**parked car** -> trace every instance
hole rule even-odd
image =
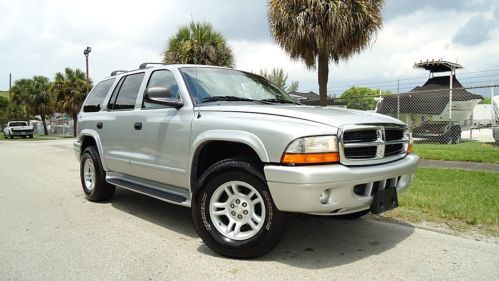
[[[17,136],[24,138],[28,137],[29,138],[33,138],[33,130],[34,130],[33,126],[28,125],[28,122],[24,121],[9,121],[3,131],[4,135],[5,138],[9,138],[12,139]]]
[[[234,258],[251,258],[263,255],[275,246],[282,234],[287,212],[358,218],[370,212],[379,213],[398,207],[397,194],[407,188],[413,180],[419,158],[411,152],[411,136],[405,124],[393,118],[378,114],[352,110],[301,105],[286,93],[258,75],[227,68],[193,65],[156,65],[144,64],[137,70],[120,73],[113,72],[111,76],[96,84],[88,96],[78,116],[78,136],[73,148],[80,163],[81,185],[88,201],[110,200],[118,186],[168,202],[191,208],[195,228],[206,244],[217,253]]]

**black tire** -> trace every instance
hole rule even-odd
[[[285,214],[279,211],[274,204],[267,186],[266,181],[261,170],[254,165],[242,159],[228,159],[217,162],[205,171],[199,180],[200,188],[193,198],[192,209],[192,215],[195,227],[199,235],[210,249],[222,255],[233,258],[246,259],[259,257],[267,253],[277,245],[282,235],[284,224]],[[266,214],[261,227],[253,236],[243,240],[235,240],[223,235],[214,224],[210,216],[209,209],[210,200],[217,188],[231,181],[239,181],[249,185],[257,191],[262,200]]]
[[[351,220],[358,219],[365,215],[369,213],[371,211],[368,209],[366,210],[365,210],[348,214],[341,215],[335,216],[333,217],[336,218],[340,219]]]
[[[12,139],[14,138],[14,136],[10,134],[9,133],[9,138]]]
[[[108,183],[105,180],[106,175],[104,170],[103,170],[99,154],[95,147],[96,146],[88,146],[85,150],[81,156],[80,161],[80,174],[81,184],[87,200],[95,202],[104,201],[111,199],[115,192],[115,186]],[[86,186],[84,176],[84,165],[85,161],[92,161],[94,167],[95,173],[95,181],[93,181],[93,187],[90,191]]]
[[[28,138],[33,138],[33,135],[29,135]]]

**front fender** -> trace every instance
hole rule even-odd
[[[192,164],[194,158],[200,151],[205,144],[211,141],[224,141],[241,143],[247,145],[254,150],[259,157],[262,162],[269,162],[268,154],[264,145],[262,141],[255,135],[251,133],[245,131],[231,130],[208,130],[198,135],[195,139],[192,144],[193,152],[190,159]]]

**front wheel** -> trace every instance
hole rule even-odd
[[[252,164],[239,160],[230,159],[218,162],[208,169],[200,179],[201,183],[205,182],[194,198],[192,209],[194,224],[198,233],[209,248],[222,255],[234,258],[254,258],[264,255],[276,246],[282,234],[284,214],[277,210],[273,202],[263,176]]]

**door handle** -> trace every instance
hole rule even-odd
[[[142,122],[135,122],[134,125],[134,129],[137,130],[141,130],[142,128]]]
[[[102,122],[98,122],[96,125],[96,126],[98,129],[102,129],[103,127],[103,123]]]

